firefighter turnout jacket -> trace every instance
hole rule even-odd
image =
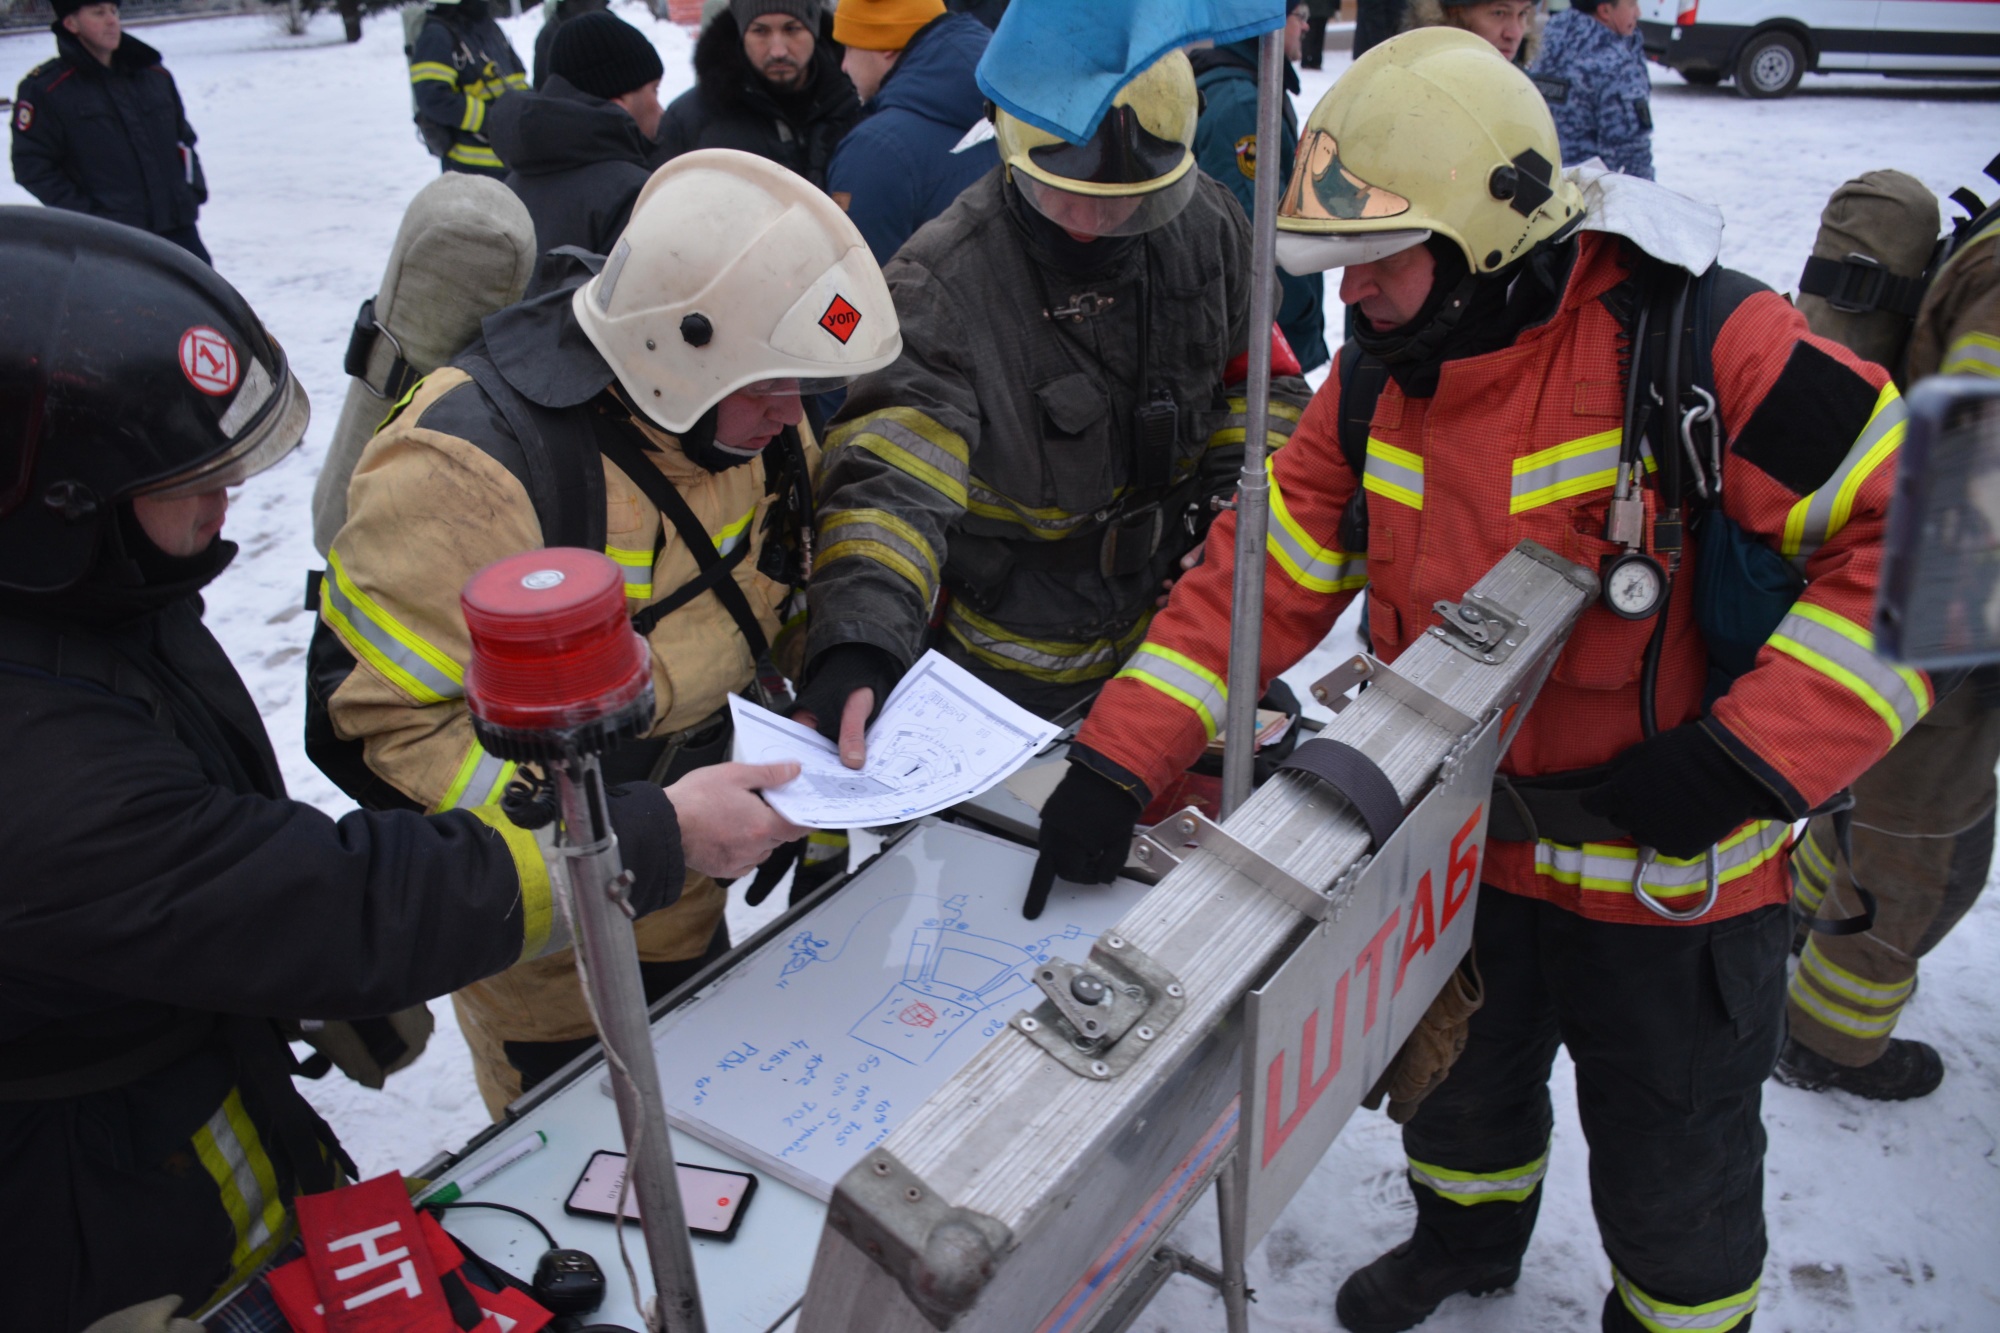
[[[274,1019],[353,1018],[391,1013],[540,954],[567,934],[553,911],[550,867],[534,839],[488,805],[436,815],[355,812],[337,820],[288,799],[256,706],[183,587],[160,605],[89,625],[0,605],[0,821],[8,848],[0,915],[0,1243],[24,1276],[6,1296],[6,1327],[74,1331],[110,1311],[174,1292],[190,1314],[235,1286],[288,1239],[291,1197],[338,1184],[338,1146],[290,1081],[295,1064]],[[672,806],[642,787],[613,800],[621,850],[648,903],[667,902],[682,870]],[[63,616],[102,610],[103,597],[61,593]],[[223,543],[208,571],[213,576],[236,548]]]
[[[1203,177],[1183,212],[1145,236],[1078,247],[1104,256],[1095,272],[1052,262],[1036,217],[996,169],[918,231],[884,269],[902,328],[904,356],[856,383],[829,437],[819,496],[818,560],[810,591],[808,661],[843,643],[873,644],[907,668],[925,649],[942,598],[940,650],[1021,704],[1049,716],[1091,695],[1139,644],[1161,585],[1207,524],[1209,496],[1232,489],[1240,462],[1245,410],[1241,388],[1225,388],[1225,366],[1248,346],[1249,226],[1225,188]],[[1298,377],[1274,381],[1269,435],[1274,446],[1287,438],[1309,392]]]
[[[490,104],[508,93],[529,89],[528,74],[497,23],[481,9],[476,20],[453,7],[435,9],[428,15],[411,50],[409,68],[419,130],[431,151],[442,159],[444,169],[505,177],[507,168],[486,138],[485,121]]]
[[[461,368],[462,360],[423,379],[365,449],[350,484],[348,518],[332,544],[319,600],[325,634],[315,646],[314,685],[340,742],[357,743],[368,772],[396,798],[436,811],[497,801],[515,769],[484,751],[473,735],[462,683],[470,646],[458,598],[469,576],[498,558],[548,544],[520,475],[522,447],[505,411]],[[767,639],[776,639],[789,586],[760,573],[773,505],[764,457],[715,473],[690,460],[678,439],[620,411],[615,426],[642,435],[656,467],[678,492],[725,557],[748,545],[732,572]],[[515,1094],[499,1044],[575,1040],[594,1033],[567,951],[511,970],[459,992],[454,998],[477,1060],[482,1092],[495,1116]],[[653,739],[700,731],[757,672],[742,632],[716,596],[703,592],[658,620],[648,633],[657,711]],[[543,407],[587,414],[601,411],[613,372],[578,330],[570,306],[576,278],[556,291],[488,318],[482,347],[510,386]],[[603,551],[624,571],[629,609],[635,613],[685,587],[701,572],[694,555],[636,481],[601,458],[606,515]],[[711,879],[691,874],[678,904],[636,922],[640,957],[650,963],[701,957],[721,921],[725,893]],[[816,464],[816,450],[805,440],[805,462]]]
[[[1933,280],[1920,309],[1911,336],[1903,382],[1909,385],[1931,374],[1970,375],[2000,378],[2000,212],[1996,212],[1965,238]]]
[[[1407,397],[1393,381],[1383,388],[1368,432],[1364,475],[1352,473],[1338,445],[1340,377],[1331,377],[1312,401],[1291,443],[1272,459],[1262,679],[1268,681],[1319,644],[1354,593],[1367,585],[1373,650],[1388,662],[1425,632],[1436,600],[1455,599],[1524,538],[1594,570],[1615,547],[1602,537],[1622,431],[1624,332],[1605,300],[1629,269],[1619,238],[1584,232],[1555,313],[1499,350],[1443,362],[1434,397]],[[1814,335],[1786,301],[1760,286],[1731,311],[1713,339],[1714,381],[1727,442],[1721,508],[1733,521],[1784,556],[1806,580],[1805,589],[1745,673],[1714,704],[1703,725],[1794,819],[1846,786],[1903,735],[1933,703],[1928,678],[1877,657],[1870,631],[1881,539],[1905,413],[1887,372]],[[1130,663],[1104,690],[1078,737],[1087,763],[1099,755],[1159,792],[1213,737],[1225,711],[1235,517],[1226,514],[1211,531],[1203,563],[1183,579]],[[1602,765],[1641,740],[1641,664],[1655,620],[1624,620],[1600,604],[1585,610],[1502,767],[1523,778]],[[1631,842],[1574,844],[1493,841],[1482,874],[1486,883],[1605,922],[1659,923],[1631,894],[1636,852]],[[1709,920],[1788,900],[1785,821],[1750,820],[1719,843],[1721,897]],[[1657,719],[1662,730],[1700,716],[1708,654],[1694,618],[1695,550],[1689,547],[1677,577],[1659,670]],[[1663,858],[1646,873],[1647,891],[1679,908],[1706,892],[1704,861]],[[1341,550],[1336,532],[1357,485],[1368,493],[1368,549]],[[1644,491],[1649,530],[1658,492]]]

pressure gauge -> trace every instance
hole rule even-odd
[[[1665,571],[1657,560],[1642,552],[1628,551],[1610,560],[1603,573],[1603,603],[1616,614],[1631,620],[1647,620],[1658,612],[1667,586]]]

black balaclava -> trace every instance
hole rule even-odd
[[[1354,338],[1363,351],[1382,360],[1402,391],[1413,398],[1434,395],[1443,363],[1485,354],[1509,345],[1522,330],[1554,314],[1577,250],[1573,241],[1539,248],[1523,259],[1488,276],[1473,275],[1458,244],[1435,234],[1424,243],[1437,261],[1431,293],[1415,317],[1402,327],[1381,331],[1356,309]]]
[[[31,616],[106,628],[133,621],[195,594],[221,574],[239,550],[236,544],[217,537],[202,551],[191,557],[174,557],[160,550],[144,533],[128,500],[115,505],[115,519],[102,525],[97,558],[80,582],[56,593],[33,594],[14,592],[0,593],[0,604]]]
[[[1011,219],[1020,231],[1032,258],[1053,270],[1075,278],[1095,276],[1111,268],[1128,255],[1141,238],[1137,236],[1101,237],[1080,243],[1029,203],[1010,175],[1006,179],[1004,189]]]
[[[721,473],[753,461],[762,455],[763,449],[744,451],[720,444],[715,438],[720,401],[705,412],[688,429],[676,435],[682,453],[689,461],[711,473]],[[606,390],[614,406],[613,415],[624,414],[635,424],[646,423],[648,419],[630,404],[621,387],[615,384]]]

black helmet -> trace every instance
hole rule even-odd
[[[68,211],[35,207],[0,207],[0,587],[33,593],[58,591],[81,581],[97,558],[102,530],[118,504],[136,496],[189,494],[235,484],[278,461],[301,442],[309,416],[307,399],[279,347],[241,296],[213,270],[177,246],[139,230]]]

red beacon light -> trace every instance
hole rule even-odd
[[[616,564],[602,554],[579,548],[559,547],[521,553],[490,564],[469,579],[460,595],[473,649],[464,682],[475,733],[488,752],[514,762],[547,762],[601,753],[624,739],[643,734],[653,723],[654,700],[649,650],[626,616],[624,580]]]

